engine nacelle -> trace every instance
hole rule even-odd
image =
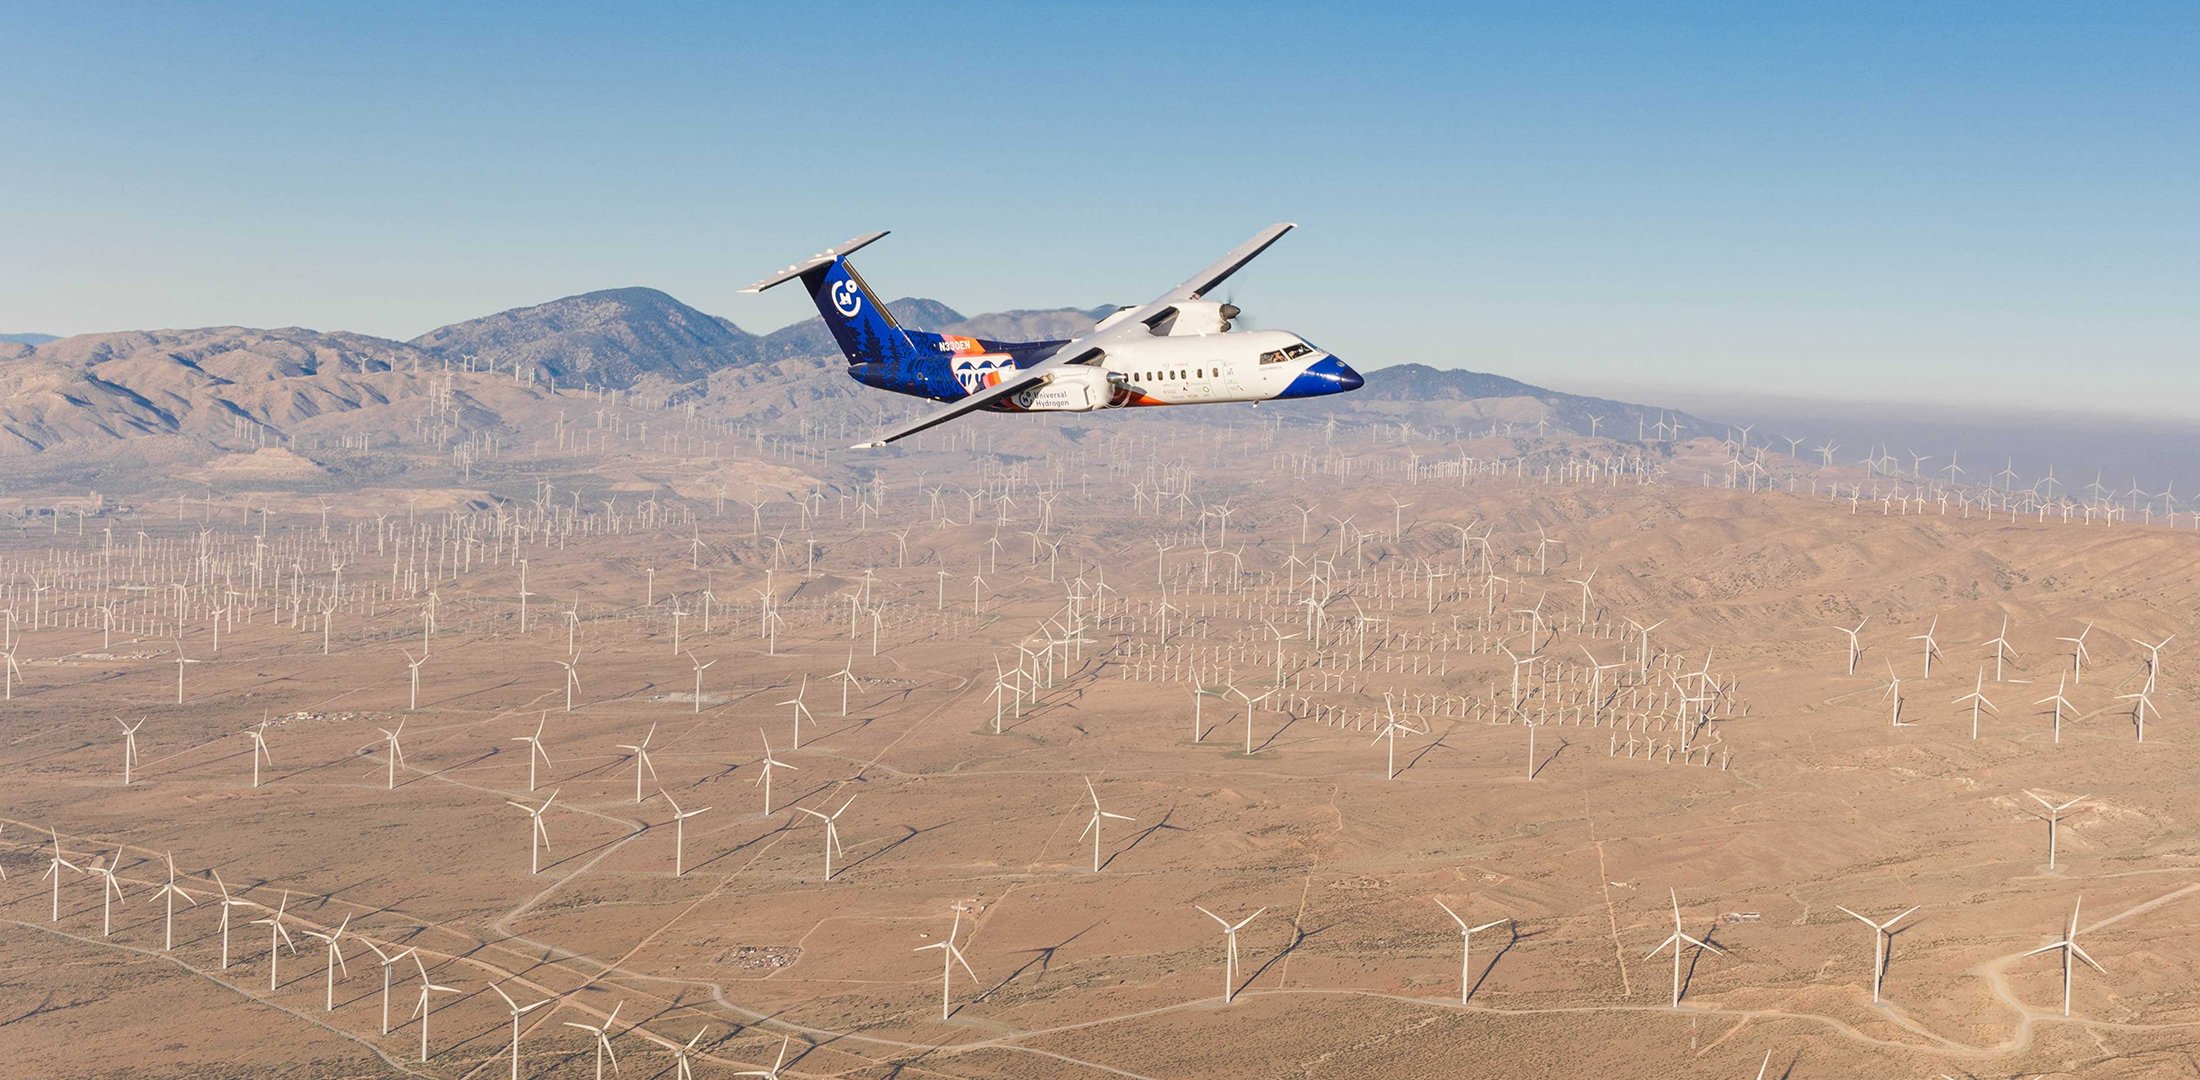
[[[1048,382],[1016,394],[1012,398],[1018,407],[1028,411],[1088,411],[1104,407],[1110,402],[1114,389],[1105,371],[1095,367],[1071,366],[1055,370]]]
[[[1170,311],[1151,323],[1151,332],[1158,336],[1190,336],[1223,333],[1231,329],[1231,321],[1241,313],[1239,308],[1232,304],[1200,300],[1175,302]]]

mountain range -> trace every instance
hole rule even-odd
[[[426,400],[437,377],[489,423],[541,388],[512,374],[546,376],[559,387],[631,389],[712,400],[718,414],[764,419],[856,395],[857,385],[834,374],[837,349],[823,323],[813,319],[760,335],[651,288],[632,287],[586,293],[443,326],[405,342],[342,331],[224,327],[113,332],[35,341],[0,340],[0,456],[169,436],[206,448],[259,444],[356,425],[412,422],[362,410],[387,410],[414,398]],[[1466,422],[1550,422],[1584,431],[1599,416],[1607,434],[1632,435],[1642,406],[1558,393],[1499,376],[1410,364],[1371,372],[1366,388],[1330,408]],[[1022,310],[967,316],[936,300],[911,297],[888,304],[904,326],[1000,340],[1058,340],[1084,331],[1113,307]],[[490,395],[505,401],[503,408],[483,404]]]

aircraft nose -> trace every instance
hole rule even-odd
[[[1364,384],[1364,378],[1336,356],[1323,356],[1311,363],[1277,396],[1281,398],[1296,398],[1327,395],[1356,389]]]
[[[1355,390],[1364,385],[1364,377],[1348,364],[1337,358],[1331,357],[1329,362],[1335,364],[1337,372],[1338,391],[1348,391]]]

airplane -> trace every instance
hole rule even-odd
[[[1263,230],[1212,265],[1146,304],[1119,308],[1081,336],[1062,341],[1004,342],[902,328],[848,261],[848,256],[889,234],[883,231],[862,236],[788,267],[740,291],[753,294],[799,279],[849,362],[848,373],[866,386],[947,403],[947,407],[852,447],[874,449],[982,409],[1003,412],[1078,412],[1125,407],[1253,402],[1319,396],[1358,389],[1365,380],[1343,360],[1286,331],[1230,331],[1239,308],[1207,298],[1209,293],[1296,226],[1282,222]]]

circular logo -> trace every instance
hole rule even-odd
[[[834,283],[829,291],[831,301],[835,309],[845,317],[853,318],[861,311],[863,299],[861,292],[853,281],[845,279]]]

